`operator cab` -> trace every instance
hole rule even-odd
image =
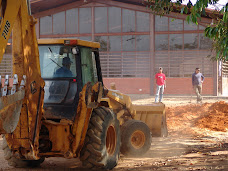
[[[50,119],[58,120],[63,119],[68,119],[73,120],[75,116],[79,98],[79,93],[81,92],[84,85],[90,81],[94,85],[97,81],[102,82],[102,78],[100,68],[99,52],[98,49],[101,45],[98,43],[80,40],[47,39],[38,39],[39,49],[40,62],[41,76],[45,82],[44,104],[45,118]]]

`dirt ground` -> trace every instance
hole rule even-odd
[[[126,158],[121,156],[117,167],[112,170],[117,171],[125,171],[130,170],[134,171],[145,170],[167,170],[165,171],[174,170],[221,170],[225,171],[228,170],[228,99],[212,98],[204,98],[203,104],[196,104],[195,97],[166,97],[163,101],[166,105],[167,123],[169,132],[169,136],[164,138],[153,138],[150,150],[141,158]],[[43,164],[38,169],[31,168],[26,170],[86,170],[81,167],[81,162],[77,159],[51,158],[47,158]],[[134,104],[151,104],[155,98],[148,95],[130,95]],[[16,169],[8,166],[6,161],[4,159],[3,151],[0,149],[0,170],[22,171],[27,169]],[[0,147],[2,143],[2,139],[0,139]]]

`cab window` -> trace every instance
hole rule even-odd
[[[80,50],[81,54],[81,59],[82,73],[82,77],[83,85],[87,83],[87,82],[91,82],[93,84],[97,82],[98,80],[97,73],[97,69],[96,64],[95,57],[94,53],[93,53],[91,48],[82,47]]]
[[[42,78],[69,78],[76,77],[76,69],[75,54],[74,56],[71,52],[71,47],[68,47],[60,45],[40,45],[39,48],[40,60],[41,74]]]
[[[57,103],[72,104],[76,95],[77,91],[77,84],[76,79],[73,81],[76,76],[76,65],[75,56],[72,52],[71,47],[60,45],[39,45],[41,75],[45,82],[45,86],[44,88],[45,92],[44,97],[44,103]]]

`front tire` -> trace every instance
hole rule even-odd
[[[20,168],[32,167],[36,167],[40,166],[40,164],[44,162],[45,158],[42,158],[38,160],[25,160],[18,158],[15,157],[13,153],[9,147],[5,138],[4,136],[3,138],[3,142],[2,149],[4,152],[4,156],[5,160],[9,161],[8,162],[8,165],[13,167]]]
[[[84,145],[81,151],[80,156],[80,161],[81,159],[83,167],[92,168],[113,169],[117,164],[119,158],[120,144],[120,131],[119,122],[117,119],[115,114],[108,108],[102,107],[100,107],[93,110],[86,136]]]
[[[127,120],[121,127],[121,148],[120,150],[123,155],[129,157],[138,157],[143,155],[149,150],[151,146],[152,138],[151,133],[149,128],[144,122],[137,120]]]

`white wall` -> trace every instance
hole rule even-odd
[[[228,78],[227,77],[223,77],[222,80],[222,95],[224,96],[228,96]]]

